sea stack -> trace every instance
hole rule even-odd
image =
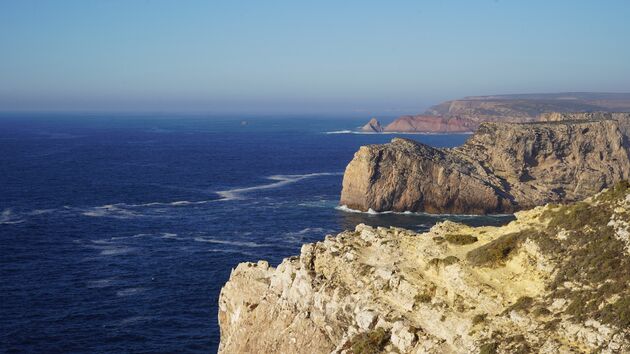
[[[630,176],[630,161],[624,137],[616,120],[598,120],[516,124],[512,123],[482,123],[474,135],[462,146],[449,149],[434,148],[408,139],[394,138],[390,144],[362,146],[347,167],[344,176],[340,204],[358,210],[470,214],[508,213],[550,203],[571,202],[585,198]]]
[[[372,118],[368,123],[361,128],[362,133],[363,132],[367,132],[378,133],[383,132],[383,128],[380,123],[376,118]]]

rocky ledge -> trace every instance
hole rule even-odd
[[[570,202],[580,200],[630,176],[630,161],[625,141],[617,120],[605,119],[594,121],[571,121],[517,124],[505,123],[482,123],[478,130],[460,147],[448,149],[434,148],[411,140],[395,138],[389,144],[362,146],[347,167],[344,176],[340,204],[360,211],[411,211],[435,213],[462,213],[467,214],[508,213],[552,202]]]
[[[447,221],[436,225],[428,232],[420,234],[399,228],[374,228],[363,225],[316,243],[303,245],[300,256],[286,259],[275,269],[264,262],[239,264],[221,291],[219,302],[219,321],[221,329],[220,353],[530,353],[587,352],[630,353],[630,190],[627,183],[620,183],[613,188],[581,202],[564,206],[549,205],[517,213],[516,220],[502,227],[471,227]]]

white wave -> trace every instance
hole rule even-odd
[[[111,256],[127,254],[134,251],[135,249],[128,247],[112,247],[110,248],[106,248],[100,252],[100,255]]]
[[[166,239],[183,240],[185,239],[177,236],[179,235],[176,233],[171,233],[165,232],[161,234],[160,238]]]
[[[90,288],[102,288],[110,286],[116,279],[117,278],[105,278],[107,279],[102,279],[90,281],[87,282],[87,287]]]
[[[335,131],[323,132],[326,134],[351,134],[355,132],[351,130],[341,130],[339,131]]]
[[[235,253],[244,255],[252,257],[259,257],[259,255],[258,255],[240,250],[220,249],[209,249],[208,252],[221,253],[226,253],[233,254]]]
[[[395,214],[400,215],[410,215],[417,216],[438,217],[466,218],[499,217],[506,217],[513,216],[513,214],[488,214],[484,215],[470,214],[435,214],[423,212],[419,212],[405,211],[402,212],[388,211],[377,212],[370,208],[366,212],[350,208],[345,205],[341,205],[334,208],[337,210],[350,213],[357,213],[373,215]]]
[[[237,188],[216,192],[220,197],[221,195],[223,201],[242,199],[244,194],[254,191],[278,188],[296,182],[309,178],[324,176],[331,176],[342,175],[342,172],[329,173],[331,172],[326,172],[322,173],[315,173],[295,175],[274,175],[265,178],[276,182],[244,188]]]
[[[147,288],[138,287],[134,287],[136,288],[128,288],[117,291],[116,294],[117,296],[121,297],[134,295],[147,290],[145,289]]]
[[[322,132],[325,134],[345,134],[368,135],[390,135],[394,134],[399,135],[470,135],[474,132],[448,132],[444,133],[430,132],[393,132],[389,131],[385,132],[370,132],[347,130],[341,130],[337,131]]]
[[[45,214],[52,213],[58,210],[56,209],[37,209],[29,212],[28,214],[33,216]]]
[[[210,238],[196,237],[193,241],[199,242],[203,242],[217,244],[221,244],[234,246],[255,248],[262,247],[268,247],[273,245],[268,244],[260,243],[245,241],[234,241],[214,239]]]
[[[365,213],[362,211],[350,208],[346,205],[341,205],[336,207],[335,208],[335,209],[341,211],[351,213]]]
[[[317,227],[318,228],[305,228],[299,231],[285,233],[284,235],[289,236],[302,236],[307,234],[318,233],[326,233],[325,229]]]
[[[110,217],[120,219],[125,219],[137,217],[142,216],[142,215],[126,209],[120,207],[118,203],[117,205],[110,204],[91,208],[81,213],[83,215],[93,217]]]
[[[16,215],[10,208],[6,208],[0,215],[0,224],[16,224],[24,222],[25,220]]]

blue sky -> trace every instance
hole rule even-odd
[[[4,0],[0,2],[0,110],[191,111],[222,113],[335,113],[395,114],[418,112],[439,101],[470,95],[511,93],[577,91],[630,92],[630,1],[626,0],[540,0],[340,1],[136,0]]]

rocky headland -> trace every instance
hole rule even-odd
[[[588,112],[630,112],[630,94],[616,93],[561,93],[559,94],[530,94],[512,95],[474,96],[443,102],[428,109],[424,114],[402,116],[398,118],[384,128],[384,132],[400,132],[449,133],[472,132],[483,122],[502,122],[521,123],[545,120],[544,115],[554,112],[563,114],[567,113]]]
[[[344,176],[340,204],[356,210],[472,214],[509,213],[553,202],[571,202],[585,198],[630,176],[630,161],[626,144],[618,121],[610,119],[586,121],[582,120],[523,124],[497,123],[483,123],[464,145],[456,148],[434,148],[411,140],[395,138],[389,144],[362,146],[347,167]]]
[[[630,188],[623,182],[602,193],[572,205],[550,205],[516,213],[516,220],[502,227],[471,227],[451,222],[438,223],[426,234],[395,228],[374,228],[360,224],[355,230],[326,236],[324,241],[304,245],[299,256],[287,258],[275,268],[264,261],[237,265],[221,292],[219,302],[219,321],[221,329],[220,353],[567,353],[630,353]]]

